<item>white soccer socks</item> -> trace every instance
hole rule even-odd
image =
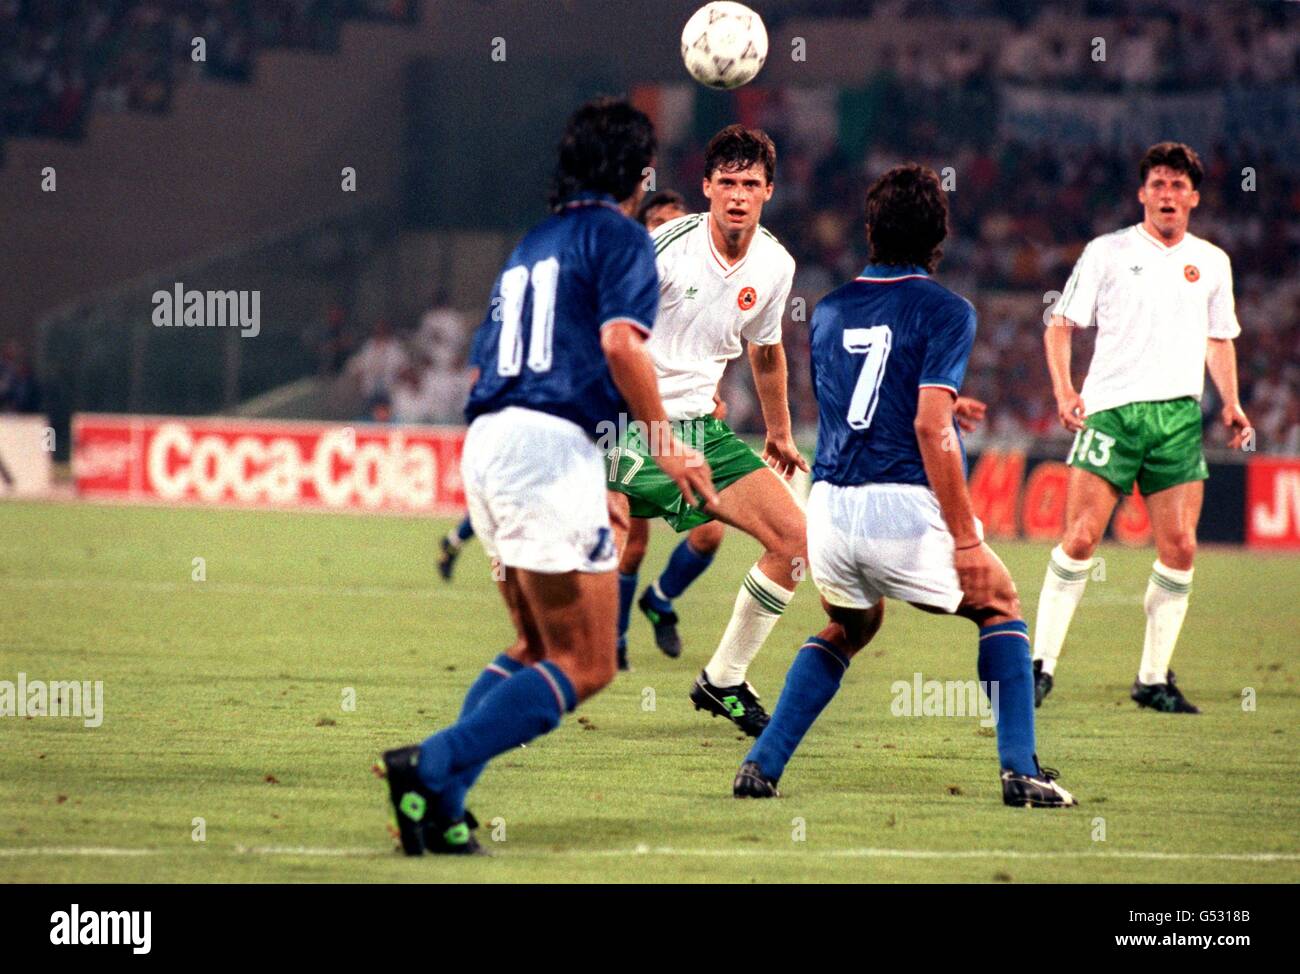
[[[1049,675],[1053,674],[1074,613],[1082,597],[1093,563],[1091,558],[1082,560],[1071,559],[1058,544],[1051,553],[1037,609],[1033,646],[1034,661],[1042,660],[1042,670]]]
[[[773,582],[755,564],[746,576],[736,599],[732,616],[715,653],[705,668],[705,674],[714,687],[731,687],[743,683],[749,666],[793,597],[794,593]]]
[[[1144,601],[1147,620],[1144,644],[1138,680],[1146,686],[1167,682],[1167,671],[1186,614],[1194,569],[1180,570],[1171,568],[1156,559],[1149,581]]]

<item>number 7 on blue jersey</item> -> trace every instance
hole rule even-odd
[[[852,355],[864,355],[865,359],[854,389],[847,416],[847,422],[852,429],[863,430],[869,428],[878,402],[879,392],[891,346],[892,332],[889,325],[878,325],[865,328],[846,328],[843,333],[843,348]]]

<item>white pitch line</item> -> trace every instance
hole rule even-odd
[[[0,848],[0,858],[34,857],[41,856],[78,856],[131,857],[150,856],[164,854],[165,850],[136,848],[90,847],[22,847],[18,848]]]
[[[736,848],[732,849],[683,848],[641,845],[625,849],[502,850],[502,858],[537,859],[562,858],[635,858],[648,856],[706,858],[836,858],[946,860],[1002,859],[1015,860],[1060,860],[1209,861],[1254,862],[1300,862],[1300,853],[1247,852],[1243,853],[1218,853],[1115,851],[940,850],[879,848],[797,849]],[[375,847],[236,846],[225,851],[241,856],[346,858],[391,858],[395,851]],[[183,850],[99,847],[29,847],[0,849],[0,858],[47,856],[154,856],[178,853]]]
[[[288,846],[273,846],[251,847],[236,846],[234,852],[238,855],[281,856],[338,857],[386,857],[395,855],[395,849],[386,850],[381,848],[369,847],[336,848],[326,847]]]
[[[186,581],[182,582],[99,578],[33,578],[0,576],[0,587],[26,588],[126,590],[159,593],[187,592],[201,597],[206,592],[218,595],[263,595],[276,594],[317,597],[410,598],[429,602],[437,596],[432,584],[422,587],[326,585],[205,581],[201,582]],[[500,601],[497,593],[475,590],[457,590],[457,600]]]
[[[524,853],[515,855],[529,856],[634,857],[640,856],[749,858],[790,857],[869,858],[935,860],[1000,858],[1025,860],[1076,859],[1130,859],[1148,861],[1171,860],[1242,861],[1300,861],[1300,853],[1181,853],[1104,851],[1092,852],[997,850],[938,850],[871,848],[813,849],[767,849],[759,848],[714,850],[694,848],[655,847],[639,846],[629,850],[565,850],[547,853]]]

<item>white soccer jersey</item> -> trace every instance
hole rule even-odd
[[[1208,338],[1232,339],[1241,333],[1234,307],[1230,261],[1224,250],[1188,232],[1177,245],[1168,248],[1139,224],[1093,239],[1080,257],[1053,312],[1081,327],[1098,327],[1094,354],[1081,394],[1089,414],[1133,402],[1156,402],[1191,396],[1199,399],[1203,393]]]
[[[709,213],[698,213],[667,222],[653,232],[660,283],[660,306],[647,348],[655,364],[660,394],[670,420],[696,419],[714,412],[714,394],[728,362],[742,354],[742,340],[763,345],[781,343],[783,314],[792,285],[795,261],[782,245],[760,225],[744,258],[730,266],[712,243]]]

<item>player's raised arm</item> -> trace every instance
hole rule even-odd
[[[707,507],[717,501],[708,464],[700,453],[686,446],[673,434],[659,392],[653,362],[644,347],[644,331],[633,321],[615,320],[606,324],[601,333],[601,346],[607,361],[612,379],[627,403],[634,418],[646,424],[651,430],[665,431],[651,440],[660,444],[660,452],[653,457],[663,473],[676,483],[688,503],[695,505],[697,493]]]

